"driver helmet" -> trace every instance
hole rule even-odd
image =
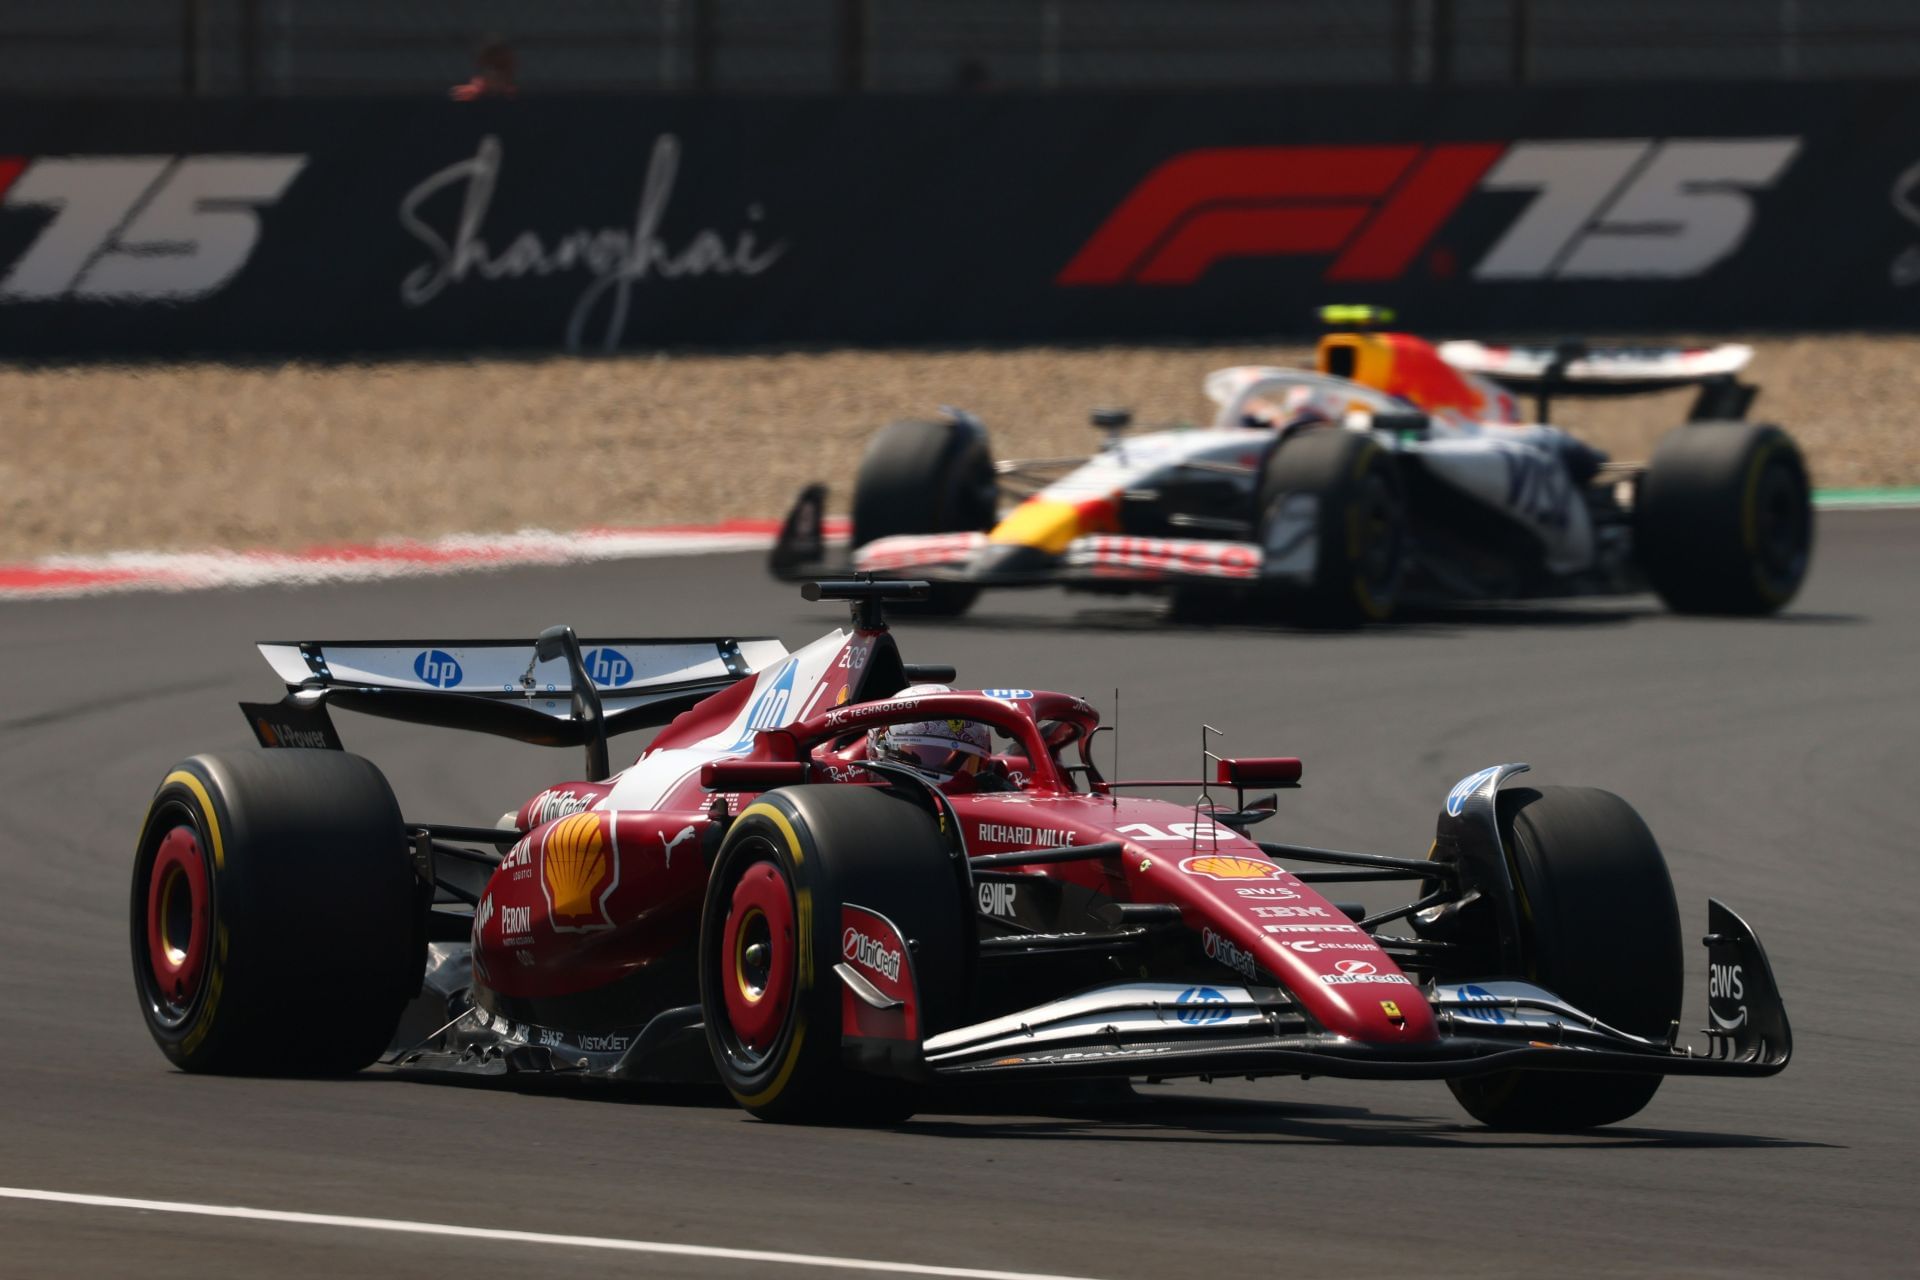
[[[1304,385],[1295,385],[1287,388],[1278,401],[1264,396],[1249,401],[1242,414],[1242,425],[1254,428],[1274,428],[1283,430],[1335,422],[1340,416],[1339,398],[1325,389]]]
[[[869,731],[867,756],[871,760],[903,766],[923,779],[937,785],[978,774],[992,752],[988,729],[978,722],[943,718],[878,727]],[[914,686],[914,695],[952,692],[944,686]]]

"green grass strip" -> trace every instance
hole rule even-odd
[[[1892,487],[1888,488],[1854,488],[1815,490],[1812,503],[1818,508],[1901,507],[1920,507],[1920,487]]]

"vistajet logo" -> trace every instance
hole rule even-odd
[[[1183,153],[1159,165],[1118,205],[1055,278],[1063,286],[1189,285],[1228,260],[1283,256],[1332,257],[1322,278],[1330,282],[1384,282],[1401,278],[1461,205],[1476,191],[1533,193],[1515,220],[1470,271],[1473,279],[1495,281],[1686,278],[1699,275],[1741,247],[1753,219],[1753,194],[1775,184],[1800,149],[1798,137],[1674,139],[1643,138],[1394,145],[1209,148]]]

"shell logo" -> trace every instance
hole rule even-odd
[[[1249,857],[1229,855],[1205,855],[1183,859],[1178,866],[1185,873],[1224,881],[1274,879],[1284,876],[1285,870],[1276,864]]]
[[[618,882],[617,849],[612,848],[603,814],[586,811],[564,818],[546,830],[542,852],[542,881],[556,931],[577,932],[612,927],[603,905]]]

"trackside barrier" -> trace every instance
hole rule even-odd
[[[1920,99],[1905,85],[1767,85],[1601,89],[1339,90],[1146,96],[674,97],[513,101],[11,102],[0,169],[0,344],[18,356],[310,354],[521,348],[595,351],[672,344],[1008,342],[1241,337],[1301,330],[1320,301],[1378,301],[1420,330],[1537,332],[1906,327],[1920,319]]]

